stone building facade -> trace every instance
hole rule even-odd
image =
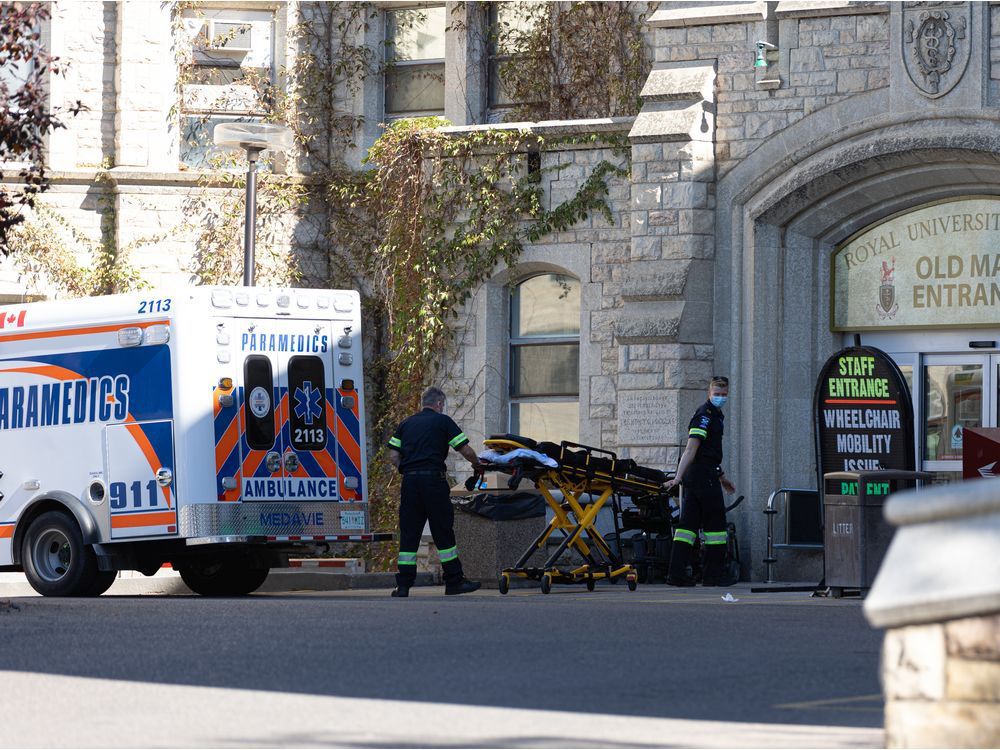
[[[943,306],[933,329],[896,327],[893,319],[836,331],[833,256],[847,242],[885,219],[926,206],[1000,194],[1000,5],[989,3],[907,3],[786,0],[721,4],[664,2],[644,19],[651,69],[636,117],[529,124],[540,134],[604,133],[629,139],[631,176],[610,183],[611,222],[597,215],[526,248],[518,268],[502,269],[471,301],[460,328],[460,348],[449,378],[463,426],[472,437],[511,430],[512,286],[547,273],[574,280],[579,289],[578,387],[559,403],[578,403],[578,440],[661,466],[673,468],[685,441],[687,421],[712,374],[728,374],[734,387],[727,411],[727,472],[747,499],[735,515],[747,576],[763,577],[766,499],[777,487],[816,487],[812,406],[816,376],[825,359],[863,329],[864,340],[892,353],[913,379],[918,423],[954,435],[954,427],[997,426],[998,326],[987,318],[966,319]],[[153,283],[189,283],[192,227],[179,227],[181,203],[200,187],[198,169],[185,164],[172,110],[178,99],[173,24],[165,3],[56,2],[49,33],[52,50],[71,62],[69,77],[51,82],[54,102],[80,97],[90,109],[50,139],[55,186],[46,199],[83,232],[99,236],[101,207],[112,201],[118,243],[172,229],[167,240],[140,248],[136,259]],[[448,3],[449,23],[438,51],[421,60],[443,68],[442,112],[460,131],[498,120],[488,92],[488,52],[469,30],[484,22],[483,5]],[[544,178],[546,199],[554,206],[571,195],[600,160],[616,158],[609,144],[546,150],[542,165],[565,165]],[[357,163],[387,115],[382,81],[375,76],[355,91],[338,91],[339,106],[367,116],[350,156]],[[285,33],[296,3],[252,3],[252,11],[268,14],[271,65],[288,64],[299,51]],[[788,550],[778,559],[778,578],[820,579],[822,560],[815,551]],[[961,457],[961,442],[931,456],[928,428],[920,430],[915,448],[924,467],[951,478]],[[978,377],[978,407],[934,394],[939,383],[963,370]],[[390,14],[404,3],[377,5],[362,43],[379,50]],[[9,300],[25,293],[24,284],[8,266],[0,277],[0,290]],[[109,178],[95,182],[95,168],[110,158]],[[949,255],[946,237],[928,253]],[[238,10],[242,4],[228,1],[211,7]],[[968,343],[973,339],[993,345],[973,350]],[[289,226],[288,243],[296,243],[296,226]]]

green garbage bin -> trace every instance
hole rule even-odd
[[[933,475],[925,472],[890,470],[860,472],[832,472],[824,475],[824,483],[828,490],[831,484],[840,488],[840,494],[824,493],[824,545],[826,585],[837,595],[844,589],[866,590],[871,587],[893,535],[893,527],[883,518],[883,505],[888,496],[898,490],[911,488],[919,483],[931,480]]]

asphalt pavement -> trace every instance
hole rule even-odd
[[[745,583],[731,589],[601,586],[594,592],[558,587],[548,596],[530,588],[445,598],[440,587],[416,588],[409,599],[389,599],[385,590],[260,594],[240,599],[208,599],[192,596],[106,596],[88,601],[17,597],[0,600],[0,671],[5,689],[5,720],[0,745],[230,746],[234,745],[451,746],[631,746],[879,747],[883,717],[877,670],[882,635],[865,624],[859,601],[814,598],[802,593],[751,594]]]

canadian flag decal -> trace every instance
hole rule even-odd
[[[0,329],[11,327],[22,327],[24,324],[26,312],[27,311],[23,310],[18,313],[5,313],[0,310]]]

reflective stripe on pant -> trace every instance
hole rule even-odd
[[[687,543],[672,544],[669,574],[674,577],[686,577],[695,533],[699,528],[705,533],[705,567],[703,578],[710,579],[723,576],[726,538],[725,506],[721,484],[714,468],[695,464],[688,468],[683,484],[684,490],[679,521],[673,540]]]
[[[416,557],[425,523],[429,523],[432,536],[438,549],[446,582],[462,580],[462,569],[457,550],[453,528],[454,512],[450,497],[450,488],[446,480],[441,476],[421,474],[404,474],[402,480],[400,507],[400,537],[397,581],[402,585],[411,585],[416,577]]]

